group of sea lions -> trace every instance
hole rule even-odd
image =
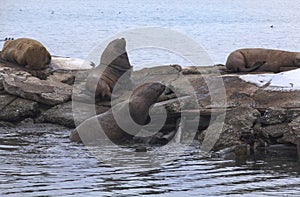
[[[122,75],[122,83],[127,89],[131,89],[131,73],[132,67],[130,64],[126,50],[126,42],[124,38],[116,39],[109,43],[102,55],[100,60],[100,64],[96,68],[92,70],[87,78],[86,87],[90,92],[94,92],[96,96],[99,96],[103,98],[106,97],[110,98],[112,92],[117,82]],[[51,56],[47,49],[39,42],[33,39],[27,38],[20,38],[15,40],[11,39],[6,39],[1,52],[0,56],[2,61],[5,61],[17,64],[17,65],[25,67],[32,70],[42,70],[48,67],[48,66],[51,61]]]
[[[96,97],[105,98],[110,98],[116,84],[122,76],[121,88],[128,89],[132,88],[131,83],[131,73],[132,67],[130,64],[126,50],[126,42],[124,38],[116,39],[109,43],[102,55],[98,66],[92,70],[87,78],[85,85],[88,91],[94,93]],[[256,48],[249,48],[247,49],[240,49],[233,52],[228,56],[225,66],[231,72],[279,72],[300,68],[300,53],[279,50]],[[35,40],[27,38],[22,38],[14,40],[9,39],[4,42],[0,57],[2,61],[7,61],[34,70],[40,70],[45,69],[51,60],[51,55],[41,43]],[[148,83],[139,87],[134,90],[129,103],[129,108],[132,118],[137,124],[144,125],[148,117],[149,109],[156,101],[165,88],[161,83]],[[72,133],[70,137],[71,141],[81,141],[81,136],[87,136],[85,132],[93,135],[93,129],[96,129],[95,125],[90,125],[94,121],[99,122],[104,130],[105,135],[109,137],[114,142],[120,141],[124,138],[128,138],[132,137],[120,128],[113,117],[112,110],[91,118],[80,124]]]

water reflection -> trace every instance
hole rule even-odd
[[[295,149],[284,153],[280,153],[274,149],[267,151],[263,150],[250,156],[245,164],[237,166],[234,160],[228,160],[220,158],[210,158],[202,154],[197,147],[193,147],[178,156],[175,151],[170,149],[151,156],[151,150],[144,154],[129,148],[121,152],[109,146],[105,150],[94,147],[86,147],[80,144],[69,142],[68,137],[70,130],[57,126],[41,124],[34,128],[25,125],[14,128],[0,128],[0,196],[8,195],[17,196],[66,196],[70,195],[83,196],[112,196],[116,195],[127,196],[155,195],[162,196],[204,196],[239,195],[275,195],[300,194],[299,162],[295,158]],[[102,154],[100,158],[107,158],[106,161],[95,158],[92,154]]]

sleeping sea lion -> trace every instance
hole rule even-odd
[[[127,90],[131,88],[131,78],[130,80],[132,67],[130,64],[126,50],[126,42],[124,38],[120,39],[116,39],[110,42],[104,51],[102,55],[100,60],[100,64],[94,69],[90,73],[87,79],[86,86],[88,91],[95,92],[95,96],[99,96],[99,95],[103,98],[106,96],[110,98],[114,87],[117,82],[122,75],[122,82],[120,82],[123,88]]]
[[[119,144],[126,143],[126,140],[130,139],[134,136],[128,133],[121,129],[114,117],[112,108],[111,109],[101,114],[88,119],[83,122],[71,133],[70,138],[71,141],[79,142],[92,143],[100,139],[104,139],[106,135],[113,143]],[[165,85],[158,83],[146,83],[139,87],[134,90],[129,100],[117,105],[117,110],[114,110],[117,116],[121,117],[123,124],[130,124],[125,126],[131,126],[129,119],[134,121],[137,125],[145,125],[148,119],[149,115],[149,110],[152,105],[157,101],[158,97],[162,94],[165,89]],[[128,110],[128,106],[131,117],[124,115]]]
[[[240,49],[233,52],[229,55],[227,59],[226,66],[229,71],[236,72],[246,72],[257,71],[272,72],[276,73],[293,69],[300,68],[300,52],[292,52],[280,50],[267,49],[259,48],[247,48],[245,49]]]
[[[7,40],[4,44],[1,53],[1,58],[2,60],[10,62],[15,63],[21,66],[24,66],[29,69],[37,70],[41,70],[47,67],[51,60],[51,56],[50,54],[44,46],[39,42],[35,40],[27,38],[18,38],[20,39],[12,40]]]

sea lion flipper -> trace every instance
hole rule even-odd
[[[252,67],[248,68],[244,68],[240,69],[240,71],[245,72],[251,72],[256,70],[267,62],[263,61],[258,61],[260,62],[255,62]]]
[[[266,63],[266,61],[260,61],[253,64],[255,65],[251,66],[256,69],[260,67]]]

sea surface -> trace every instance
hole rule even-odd
[[[93,49],[108,39],[118,34],[129,30],[147,27],[158,27],[176,31],[192,39],[206,50],[214,63],[225,63],[227,57],[230,52],[239,48],[256,47],[272,48],[295,51],[300,51],[299,40],[300,24],[300,2],[292,0],[279,1],[275,0],[246,0],[242,1],[224,0],[186,0],[158,1],[120,0],[108,1],[88,0],[84,1],[76,0],[69,0],[65,1],[57,0],[2,0],[0,10],[0,39],[7,37],[28,37],[36,39],[43,43],[53,55],[87,58]],[[142,49],[129,52],[131,63],[137,68],[162,64],[169,64],[174,63],[189,66],[189,62],[183,61],[180,57],[166,53]]]
[[[116,154],[117,150],[109,146],[100,153],[83,145],[70,142],[68,138],[71,130],[51,125],[41,125],[33,127],[27,124],[15,127],[0,126],[0,196],[169,196],[242,196],[300,196],[300,166],[294,149],[286,151],[273,149],[257,152],[241,163],[229,158],[211,158],[201,152],[196,146],[178,155],[176,151],[180,144],[173,150],[169,150],[150,158],[142,154],[136,154],[134,149],[126,150],[131,154]],[[161,28],[179,33],[191,39],[205,50],[212,62],[224,64],[229,53],[237,48],[256,47],[272,48],[295,51],[300,51],[300,2],[293,0],[278,1],[274,0],[246,0],[242,1],[226,0],[147,1],[129,0],[115,1],[81,0],[0,0],[0,39],[7,37],[29,37],[41,41],[53,55],[89,59],[91,52],[96,53],[95,48],[123,32],[137,30],[149,27]],[[169,48],[162,49],[153,44],[152,48],[148,46],[128,51],[131,63],[137,69],[149,66],[168,64],[179,64],[187,67],[193,63],[185,59],[186,54],[176,54]],[[198,51],[186,50],[188,54],[197,56]],[[148,38],[139,40],[141,47]],[[183,49],[189,48],[186,43],[181,42]],[[174,39],[175,44],[181,41]],[[101,157],[95,157],[98,153]]]

